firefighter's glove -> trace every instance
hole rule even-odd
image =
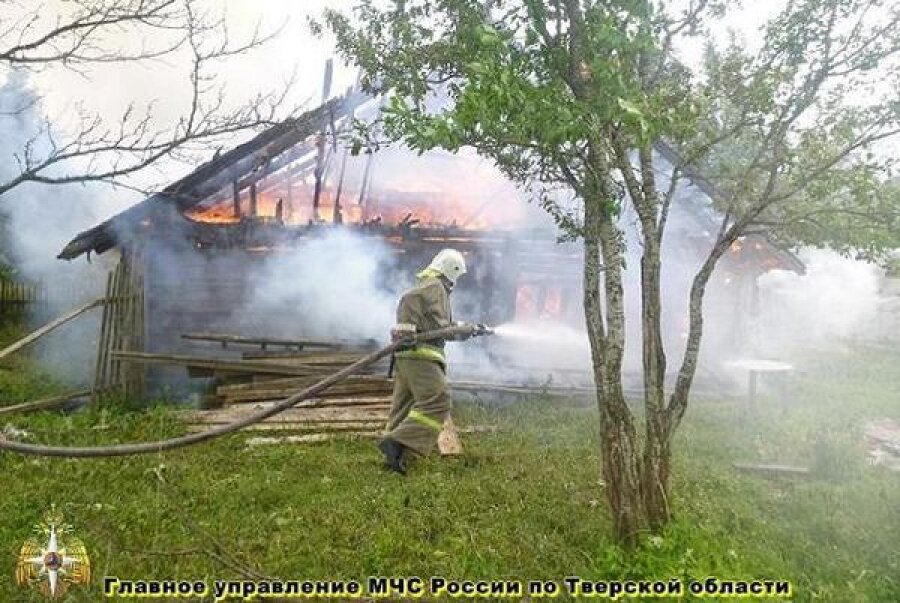
[[[395,343],[399,341],[410,340],[410,341],[414,340],[417,330],[415,324],[405,323],[400,323],[392,326],[390,333],[392,342]]]
[[[457,340],[462,341],[475,337],[486,335],[491,333],[491,331],[485,324],[463,323],[457,323],[458,326],[467,328],[464,332],[457,337]]]

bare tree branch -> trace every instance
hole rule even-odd
[[[46,16],[44,7],[30,8],[16,18],[0,19],[0,62],[21,75],[57,66],[80,72],[87,68],[102,68],[103,64],[154,61],[164,58],[188,63],[189,97],[174,123],[164,124],[157,118],[154,101],[142,108],[131,102],[116,121],[84,109],[81,102],[73,101],[74,126],[64,130],[45,120],[12,157],[19,172],[0,184],[0,195],[27,182],[50,185],[93,182],[124,184],[121,180],[164,159],[191,160],[191,154],[236,134],[276,123],[294,112],[285,109],[293,78],[275,92],[260,92],[235,105],[229,102],[226,88],[216,82],[213,68],[222,62],[258,49],[273,39],[281,30],[263,33],[259,24],[247,38],[233,42],[223,16],[200,8],[197,0],[74,0],[61,14]],[[0,119],[18,117],[29,110],[36,113],[42,99],[35,91],[24,90],[12,107],[0,107]],[[122,38],[143,40],[137,50],[121,49]]]

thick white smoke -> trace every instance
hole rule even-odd
[[[63,312],[75,305],[102,296],[110,257],[90,264],[82,261],[69,264],[56,259],[56,255],[77,232],[90,227],[128,205],[121,195],[98,186],[82,185],[52,186],[25,182],[0,196],[0,212],[5,222],[0,250],[14,266],[17,280],[41,285],[48,295],[46,303],[29,307],[31,322],[35,323]],[[49,142],[40,100],[30,88],[26,74],[12,71],[0,89],[0,181],[8,182],[20,173],[24,150],[30,144],[37,158],[46,152]],[[57,376],[67,381],[84,383],[92,373],[99,311],[88,315],[52,334],[36,345],[36,357]]]
[[[347,230],[329,231],[325,236],[308,240],[292,248],[271,254],[252,279],[253,292],[247,305],[239,314],[244,329],[253,329],[271,332],[273,328],[298,335],[347,339],[385,339],[394,320],[397,294],[406,283],[385,281],[382,274],[394,264],[393,252],[382,239],[354,234]]]
[[[784,271],[772,271],[762,276],[759,281],[763,302],[762,348],[776,355],[790,355],[808,349],[835,344],[837,339],[850,337],[863,338],[877,336],[880,318],[879,311],[881,304],[880,285],[883,272],[873,264],[847,258],[828,250],[808,249],[799,254],[806,266],[806,274],[802,275]]]
[[[464,381],[471,379],[482,381],[537,386],[580,386],[588,384],[586,378],[590,373],[590,350],[587,335],[581,326],[569,324],[551,319],[534,319],[496,325],[495,336],[484,340],[448,345],[449,374],[452,378]]]

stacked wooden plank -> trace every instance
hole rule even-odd
[[[298,345],[296,341],[271,339],[267,340],[258,339],[259,350],[243,352],[241,362],[266,367],[275,367],[286,376],[281,376],[262,368],[249,377],[230,378],[216,388],[216,402],[224,406],[282,400],[312,385],[323,378],[356,362],[373,349],[373,344],[365,342],[349,342],[304,340],[299,348],[283,349]],[[348,408],[353,407],[389,406],[393,382],[387,377],[387,366],[384,361],[333,386],[321,394],[323,406]],[[271,350],[274,341],[284,347],[276,351]]]
[[[191,333],[183,337],[194,342],[203,342],[227,349],[250,346],[251,350],[242,349],[240,357],[201,356],[114,351],[112,357],[121,362],[178,365],[184,366],[192,376],[214,377],[214,384],[206,399],[207,410],[186,411],[183,416],[192,431],[202,431],[217,425],[231,423],[293,395],[357,361],[377,347],[377,342],[351,342],[336,340],[292,339],[268,337],[250,337],[205,333]],[[339,435],[375,438],[386,426],[391,405],[393,382],[387,377],[388,361],[384,360],[320,393],[311,407],[289,409],[249,428],[253,431],[274,432],[281,434],[277,441],[302,442],[324,441]],[[440,436],[439,448],[444,455],[461,454],[461,446],[451,421]],[[461,384],[461,389],[491,389],[490,384]]]
[[[384,429],[390,405],[382,399],[370,398],[368,399],[357,399],[350,403],[345,399],[321,399],[319,406],[308,408],[295,408],[284,411],[248,429],[256,431],[301,432],[310,433],[377,433]],[[263,408],[271,406],[274,402],[257,403],[237,405],[215,410],[187,411],[182,416],[194,430],[204,430],[216,425],[234,422]]]
[[[136,353],[117,354],[118,358],[134,362],[184,365],[192,376],[215,377],[214,384],[206,399],[206,405],[213,409],[185,412],[185,418],[194,430],[202,430],[214,425],[231,422],[257,410],[289,397],[357,361],[377,347],[377,342],[256,337],[208,333],[189,333],[183,337],[194,342],[205,342],[217,348],[241,349],[240,358]],[[379,433],[386,424],[391,400],[392,382],[387,376],[387,361],[377,364],[321,393],[314,408],[295,408],[279,414],[255,426],[254,430],[291,431],[310,433]]]
[[[217,399],[224,406],[253,402],[260,402],[283,399],[319,381],[319,376],[273,379],[265,379],[236,384],[222,385],[216,388]],[[392,382],[385,376],[372,376],[360,375],[346,380],[333,386],[321,394],[322,397],[344,406],[358,405],[363,401],[373,399],[390,401]]]
[[[315,408],[292,409],[271,418],[259,425],[262,430],[283,430],[323,433],[331,432],[376,433],[383,429],[387,421],[391,400],[392,383],[383,372],[381,375],[357,375],[337,384],[321,393]],[[276,378],[267,374],[216,386],[215,401],[222,406],[221,410],[207,411],[200,419],[199,424],[228,422],[242,415],[286,398],[314,384],[322,378],[322,374]],[[347,355],[339,359],[332,355],[313,356],[310,352],[296,358],[298,364],[327,368],[327,374],[339,370],[357,359],[359,355]],[[278,365],[291,359],[277,358]]]

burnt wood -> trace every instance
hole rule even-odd
[[[339,117],[344,116],[368,99],[366,95],[355,93],[328,102],[296,118],[289,119],[263,132],[247,142],[207,162],[186,176],[133,207],[78,235],[64,247],[57,258],[70,260],[89,252],[102,253],[134,235],[139,229],[142,222],[173,206],[183,212],[256,170]]]

